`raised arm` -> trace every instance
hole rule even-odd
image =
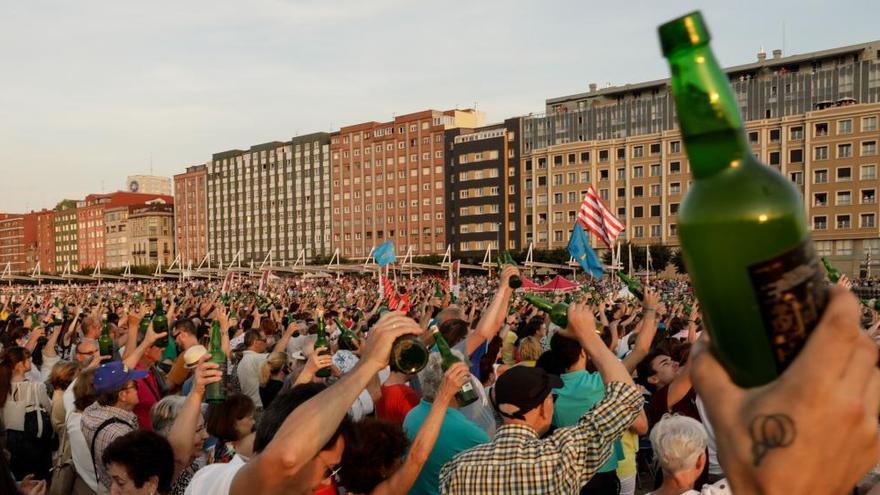
[[[136,347],[134,351],[125,358],[122,362],[129,368],[135,368],[139,362],[144,353],[149,347],[153,346],[156,341],[165,336],[167,332],[156,333],[154,332],[152,323],[150,323],[146,334],[141,344]]]
[[[623,359],[623,364],[631,374],[650,351],[650,348],[656,334],[657,329],[656,320],[656,310],[659,298],[657,292],[653,289],[649,287],[645,288],[644,299],[642,302],[643,308],[643,319],[641,323],[641,327],[636,339],[632,352]]]
[[[194,374],[194,385],[183,406],[168,433],[167,438],[172,448],[174,455],[174,474],[173,479],[177,478],[182,471],[187,468],[192,461],[193,445],[193,439],[196,432],[201,414],[201,406],[207,385],[221,380],[222,376],[217,363],[201,362]],[[206,355],[203,359],[207,359]]]
[[[568,313],[569,327],[560,331],[561,334],[570,338],[576,339],[587,353],[598,370],[606,386],[613,382],[620,382],[635,386],[631,375],[624,366],[607,347],[596,332],[595,320],[592,313],[586,304],[576,303],[569,306]]]
[[[467,338],[466,345],[467,356],[473,354],[478,347],[485,342],[492,339],[500,330],[504,322],[513,292],[509,285],[509,280],[512,276],[520,274],[518,268],[512,265],[508,265],[502,270],[498,289],[488,308],[481,317],[475,331],[470,333]]]
[[[397,312],[389,312],[384,315],[371,332],[360,361],[350,373],[346,374],[336,383],[299,407],[289,415],[264,451],[252,458],[236,475],[231,486],[230,495],[251,495],[255,493],[267,493],[278,489],[284,480],[295,475],[316,456],[332,436],[354,401],[363,390],[371,378],[387,365],[392,343],[399,336],[405,334],[418,334],[422,331],[414,321]]]
[[[446,371],[441,387],[424,422],[415,437],[402,466],[387,479],[375,487],[370,495],[391,495],[407,493],[415,482],[435,445],[448,407],[455,394],[470,377],[467,366],[463,363],[457,363]]]

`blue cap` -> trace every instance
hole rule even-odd
[[[100,366],[96,370],[93,381],[96,392],[100,393],[111,392],[119,389],[126,383],[131,380],[137,380],[147,378],[148,372],[144,370],[130,370],[121,361],[114,361]]]

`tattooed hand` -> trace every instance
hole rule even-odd
[[[734,493],[788,494],[795,493],[826,494],[847,493],[864,474],[875,465],[880,455],[880,440],[877,417],[880,410],[880,371],[877,367],[878,349],[867,334],[859,330],[859,311],[857,299],[847,290],[835,286],[823,318],[792,365],[775,381],[765,386],[747,390],[735,385],[720,364],[709,352],[705,342],[698,343],[693,355],[692,381],[702,399],[715,432],[720,461]]]

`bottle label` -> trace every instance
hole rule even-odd
[[[803,346],[808,335],[817,325],[827,303],[828,293],[823,271],[815,252],[812,240],[809,238],[793,249],[769,260],[748,266],[748,271],[763,318],[779,373],[787,367]]]
[[[470,381],[468,381],[463,384],[461,388],[461,392],[469,392],[473,391],[473,387]]]

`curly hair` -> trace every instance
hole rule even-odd
[[[389,477],[399,466],[401,459],[409,447],[409,441],[400,425],[387,421],[368,417],[354,424],[345,437],[346,445],[343,453],[340,474],[341,484],[351,493],[369,493],[380,483]]]

